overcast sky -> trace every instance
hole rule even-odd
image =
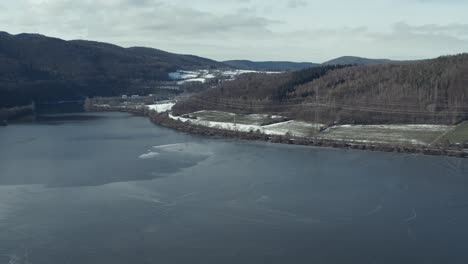
[[[147,46],[178,53],[193,54],[218,60],[237,59],[264,60],[284,60],[320,62],[343,55],[351,55],[376,58],[407,59],[429,58],[468,51],[468,0],[462,0],[187,0],[1,0],[0,5],[0,30],[15,34],[23,32],[37,33],[67,39],[85,39],[109,42],[123,46]]]

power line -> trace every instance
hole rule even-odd
[[[225,103],[214,101],[207,100],[206,98],[200,99],[202,98],[191,97],[192,101],[195,100],[199,102],[199,106],[206,106],[206,103],[210,104],[212,108],[213,107],[220,107],[243,110],[250,109],[260,109],[266,111],[270,108],[273,109],[277,108],[277,109],[296,106],[326,107],[327,108],[338,108],[366,112],[386,113],[395,114],[422,115],[435,116],[443,116],[457,114],[468,114],[468,112],[458,112],[452,111],[438,112],[434,113],[423,111],[414,111],[394,109],[375,108],[362,106],[356,106],[340,103],[342,104],[332,103],[322,103],[318,102],[306,103],[304,102],[299,104],[279,105],[259,106],[248,104],[239,104]],[[281,113],[286,111],[281,111]]]
[[[227,99],[219,97],[203,95],[203,97],[197,95],[189,98],[199,97],[203,99],[210,98],[216,100],[222,101],[229,104],[253,104],[251,103],[264,104],[273,103],[278,104],[282,106],[292,106],[305,103],[306,98],[292,98],[286,99],[286,104],[280,102],[276,100],[269,99],[255,100],[248,101],[241,99]],[[360,103],[368,105],[373,104],[381,106],[388,106],[411,107],[422,107],[422,104],[407,104],[388,102],[378,101],[372,100],[374,101],[368,101],[345,99],[339,99],[328,97],[319,97],[312,99],[317,102],[317,98],[320,100],[340,102],[349,103]],[[436,103],[437,107],[442,108],[468,108],[468,104],[466,105],[457,105],[453,106],[445,105],[441,105]],[[295,100],[301,101],[298,103],[291,103],[291,101],[297,101]]]

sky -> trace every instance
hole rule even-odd
[[[430,58],[457,53],[468,52],[468,1],[463,0],[268,0],[60,0],[1,0],[0,5],[0,30],[15,34],[26,32],[35,33],[66,39],[84,39],[108,42],[126,47],[137,46],[151,47],[182,54],[192,54],[218,60],[241,59],[258,60],[277,60],[323,62],[336,57],[348,55],[375,58],[385,58],[403,60]]]

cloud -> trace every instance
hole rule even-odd
[[[441,4],[453,4],[464,3],[467,1],[463,0],[411,0],[413,1],[423,3]]]
[[[18,26],[27,30],[34,30],[38,25],[51,29],[55,28],[59,31],[86,32],[87,37],[100,37],[105,36],[112,37],[119,36],[136,37],[149,34],[156,36],[174,38],[192,36],[211,36],[219,34],[226,35],[235,33],[256,34],[268,32],[270,26],[282,22],[258,16],[254,11],[247,9],[238,9],[225,14],[217,14],[207,11],[173,4],[150,0],[121,0],[120,2],[102,1],[97,2],[65,0],[43,2],[30,5],[29,10],[25,10],[25,15],[16,20]]]
[[[291,8],[298,8],[307,6],[309,4],[305,1],[301,0],[290,0],[288,3],[288,7]]]
[[[155,1],[151,0],[127,0],[122,3],[127,4],[131,6],[146,6],[151,5],[155,3]]]
[[[435,57],[442,55],[467,52],[468,43],[467,26],[458,24],[440,25],[426,24],[428,25],[411,25],[404,22],[398,22],[393,25],[392,31],[388,32],[376,32],[366,31],[361,34],[362,37],[367,39],[371,45],[362,45],[366,48],[368,52],[378,52],[385,51],[388,56],[393,56],[396,58],[409,59]]]
[[[449,37],[463,39],[468,39],[468,24],[449,24],[445,25],[429,24],[417,26],[411,26],[404,22],[399,22],[394,25],[395,31],[407,33],[416,34],[431,35],[441,37]]]
[[[442,54],[455,53],[468,50],[468,20],[463,16],[439,14],[439,20],[427,19],[428,9],[424,9],[424,16],[419,16],[409,8],[392,14],[389,0],[372,1],[376,8],[389,8],[389,15],[362,8],[373,8],[368,0],[359,0],[352,3],[336,0],[331,0],[326,3],[318,0],[281,0],[275,6],[268,0],[200,0],[196,1],[174,0],[82,0],[12,0],[0,3],[10,10],[0,16],[4,30],[14,33],[31,32],[68,39],[81,38],[109,42],[125,46],[148,46],[180,53],[189,53],[221,60],[231,59],[321,61],[344,55],[352,55],[372,57],[388,57],[396,59],[435,57]],[[433,5],[404,5],[410,7],[432,6]],[[410,13],[411,17],[405,17],[404,12]],[[452,4],[451,9],[461,10]],[[425,0],[409,0],[415,2],[420,2]],[[376,16],[383,19],[376,20]]]
[[[259,17],[244,10],[239,10],[234,13],[223,15],[216,15],[209,13],[186,8],[177,8],[165,9],[164,12],[159,13],[158,18],[154,18],[146,21],[141,28],[146,31],[151,31],[155,33],[167,33],[173,35],[198,35],[206,37],[220,34],[227,35],[235,33],[256,34],[269,31],[268,26],[282,22]]]

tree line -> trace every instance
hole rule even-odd
[[[468,119],[468,54],[453,55],[434,59],[409,63],[362,66],[336,66],[318,67],[279,74],[246,74],[233,81],[224,83],[221,87],[199,93],[175,106],[176,113],[186,113],[201,110],[219,110],[243,113],[279,113],[291,118],[327,124],[344,123],[374,124],[379,123],[438,123],[453,124]]]

